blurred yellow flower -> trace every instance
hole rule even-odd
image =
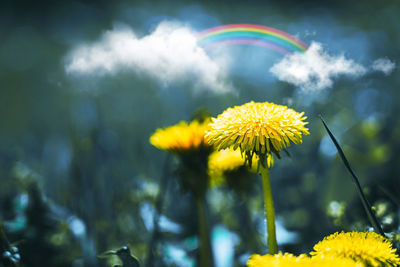
[[[197,149],[201,147],[210,147],[207,143],[204,138],[206,129],[207,129],[210,120],[205,120],[204,122],[200,122],[196,120],[189,123],[182,121],[175,125],[165,128],[161,129],[157,129],[154,134],[150,138],[150,143],[154,146],[162,150],[165,150],[170,152],[181,153]]]
[[[363,267],[363,265],[355,262],[349,259],[342,258],[326,257],[310,257],[304,254],[297,256],[287,253],[284,254],[280,253],[273,255],[268,254],[263,256],[256,254],[251,256],[247,263],[247,267]]]
[[[254,153],[265,159],[268,166],[272,165],[271,151],[275,153],[279,156],[279,151],[290,145],[290,141],[296,144],[302,143],[302,134],[309,134],[308,129],[304,126],[306,125],[304,113],[299,113],[285,106],[267,102],[259,103],[251,102],[231,108],[226,110],[216,118],[213,118],[206,135],[209,144],[213,145],[219,150],[231,147],[235,150],[240,147],[241,153],[245,153],[246,160]]]
[[[223,149],[225,150],[215,151],[209,156],[208,165],[208,173],[210,180],[210,186],[216,186],[222,184],[225,180],[225,173],[237,170],[244,165],[244,158],[238,150],[234,151],[233,149]]]
[[[315,251],[310,253],[311,255],[328,257],[330,256],[338,258],[348,258],[363,264],[363,266],[381,267],[388,266],[398,266],[400,263],[400,258],[396,253],[396,249],[392,247],[392,245],[388,239],[374,232],[342,232],[333,234],[325,238],[314,246]]]

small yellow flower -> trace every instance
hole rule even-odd
[[[226,150],[215,151],[209,156],[208,165],[208,172],[210,180],[210,186],[216,186],[223,183],[225,180],[225,173],[230,172],[237,170],[242,167],[246,165],[243,157],[238,150],[235,151],[231,149],[224,149]]]
[[[150,137],[150,143],[157,148],[171,152],[177,153],[181,153],[197,149],[201,147],[208,147],[208,145],[204,138],[205,134],[209,121],[208,119],[201,123],[196,120],[189,123],[182,121],[175,125],[162,129],[157,129],[155,133]]]
[[[271,266],[272,267],[276,267],[280,266],[285,267],[299,266],[300,262],[308,258],[307,256],[303,254],[299,256],[298,257],[292,254],[288,253],[282,254],[280,251],[278,254],[272,255],[268,254],[263,256],[256,254],[252,255],[247,262],[247,266],[250,267],[267,267]]]
[[[273,151],[279,158],[279,151],[290,145],[291,142],[298,144],[302,143],[302,134],[309,134],[308,129],[304,126],[306,125],[304,113],[299,113],[285,106],[267,102],[261,103],[256,103],[252,101],[243,105],[230,108],[226,110],[216,118],[213,118],[206,135],[209,144],[213,145],[219,150],[231,147],[235,150],[239,147],[242,154],[244,153],[247,161],[252,154],[256,154],[265,161],[270,168],[272,159],[271,154]]]
[[[363,265],[355,262],[349,259],[342,258],[326,257],[310,257],[304,254],[297,256],[287,253],[284,254],[280,253],[273,255],[268,254],[263,256],[256,254],[251,256],[247,263],[247,267],[363,267]]]
[[[311,255],[328,257],[331,256],[338,258],[348,258],[363,264],[365,266],[379,267],[392,266],[398,266],[400,263],[400,258],[396,253],[396,249],[392,247],[392,245],[388,239],[374,232],[342,232],[333,234],[325,238],[314,246],[315,251],[310,253]]]

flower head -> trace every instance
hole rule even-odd
[[[276,154],[279,158],[279,151],[290,145],[291,142],[298,144],[302,143],[302,134],[309,134],[308,129],[304,126],[306,125],[304,113],[299,113],[285,106],[267,102],[261,103],[256,103],[252,101],[243,105],[229,108],[217,117],[213,119],[206,134],[206,138],[210,144],[215,146],[219,150],[231,147],[235,150],[239,148],[241,152],[245,154],[246,160],[251,160],[250,156],[256,154],[267,161],[268,167],[272,165],[271,153]]]
[[[215,186],[220,184],[224,182],[226,173],[235,171],[245,166],[244,158],[238,150],[234,151],[233,149],[223,149],[225,150],[215,151],[209,156],[208,165],[208,173],[210,178],[210,182],[211,186]]]
[[[315,251],[310,253],[311,255],[320,256],[331,256],[339,258],[349,258],[356,262],[362,263],[365,266],[381,267],[388,266],[398,266],[400,263],[400,258],[396,253],[396,249],[392,248],[392,243],[384,237],[374,232],[342,232],[333,234],[325,238],[314,246]]]
[[[154,146],[160,149],[165,150],[170,152],[181,153],[197,149],[203,147],[208,147],[208,145],[204,138],[205,134],[209,121],[210,120],[205,120],[204,122],[200,122],[196,120],[189,123],[182,121],[175,125],[162,129],[157,129],[155,133],[150,137],[150,143]]]
[[[362,264],[357,263],[351,260],[343,258],[323,257],[310,257],[304,254],[297,256],[287,253],[283,254],[281,253],[277,253],[279,254],[271,255],[268,254],[263,256],[256,254],[251,256],[247,263],[247,267],[363,267]]]
[[[299,266],[300,262],[309,257],[305,255],[304,254],[299,256],[298,257],[292,254],[288,253],[282,254],[280,251],[278,254],[272,255],[268,254],[263,256],[261,255],[255,254],[250,257],[247,263],[247,267],[253,267],[280,266],[284,267],[288,266]]]
[[[157,148],[174,153],[178,156],[180,163],[176,169],[176,174],[180,181],[183,188],[191,192],[197,196],[203,197],[208,187],[207,170],[208,157],[212,150],[212,147],[208,145],[204,138],[206,129],[208,127],[209,119],[202,119],[201,121],[195,120],[189,123],[182,121],[175,125],[165,128],[156,130],[154,134],[150,138],[150,143]]]

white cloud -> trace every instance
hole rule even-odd
[[[395,69],[396,65],[395,63],[386,58],[379,58],[373,62],[371,68],[375,71],[380,71],[387,75],[391,74],[394,69]]]
[[[279,62],[274,65],[270,68],[270,72],[274,74],[279,80],[287,82],[299,87],[304,91],[317,91],[332,87],[334,78],[343,75],[354,77],[358,77],[364,75],[367,70],[362,65],[355,63],[352,59],[347,59],[344,55],[332,56],[326,53],[323,49],[320,43],[313,42],[305,53],[297,53],[286,56]]]
[[[196,33],[188,27],[169,22],[161,22],[151,34],[140,38],[131,29],[122,29],[106,32],[99,41],[86,45],[82,45],[72,50],[67,63],[65,67],[67,72],[71,74],[84,74],[95,75],[114,74],[121,71],[132,70],[138,73],[142,73],[158,80],[165,85],[175,82],[184,81],[188,81],[192,83],[194,88],[208,89],[219,93],[231,91],[231,87],[226,81],[226,72],[223,64],[219,61],[210,58],[201,47],[197,45]]]

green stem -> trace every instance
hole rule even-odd
[[[268,250],[270,255],[276,254],[278,251],[277,243],[276,239],[275,218],[273,201],[271,188],[268,169],[261,164],[260,165],[260,169],[262,177],[264,200],[265,213],[267,224],[267,236]]]
[[[213,256],[212,254],[211,243],[207,226],[206,214],[205,205],[205,200],[203,197],[197,196],[196,199],[198,214],[199,233],[200,237],[200,241],[199,245],[200,251],[200,267],[213,267]]]

